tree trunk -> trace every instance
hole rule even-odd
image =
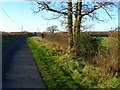
[[[80,55],[80,29],[82,17],[81,16],[82,2],[78,0],[77,1],[77,14],[76,27],[74,40],[75,42],[74,41],[75,45],[74,48],[75,46],[75,55],[78,56]]]
[[[73,33],[72,28],[73,24],[72,17],[72,0],[68,0],[68,36],[69,42],[68,53],[71,54],[72,53],[73,43]]]
[[[75,8],[77,9],[75,10],[75,16],[74,16],[74,27],[73,27],[73,50],[74,50],[74,52],[75,52],[75,46],[76,46],[76,43],[75,43],[76,41],[75,40],[76,27],[77,27],[77,11],[78,11],[78,8],[77,7],[79,6],[77,5],[78,3],[75,3]],[[75,54],[75,53],[74,53]]]

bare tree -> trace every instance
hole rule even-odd
[[[111,7],[115,6],[115,3],[111,2],[84,2],[81,0],[77,0],[76,2],[72,2],[72,0],[69,0],[65,2],[61,1],[62,2],[53,2],[48,0],[42,1],[44,0],[33,0],[31,1],[35,1],[38,6],[38,11],[35,11],[35,13],[37,13],[41,11],[46,11],[51,12],[56,15],[53,15],[52,19],[57,19],[63,17],[68,19],[66,19],[67,21],[65,22],[69,22],[67,24],[68,29],[69,43],[69,49],[70,53],[73,53],[73,49],[76,56],[80,55],[79,54],[79,47],[80,43],[79,42],[81,29],[83,20],[86,20],[88,18],[95,21],[105,21],[101,19],[100,19],[98,15],[97,14],[99,9],[104,10],[107,15],[112,19],[114,18],[112,16],[110,12],[109,14],[109,10],[112,9]]]
[[[73,43],[73,30],[72,29],[73,23],[72,19],[73,21],[72,16],[72,0],[69,0],[68,3],[68,34],[69,40],[68,38],[69,42],[69,48],[68,49],[69,53],[72,53]]]
[[[54,31],[59,31],[58,26],[54,25],[46,28],[48,32],[49,31],[52,33],[56,32]]]

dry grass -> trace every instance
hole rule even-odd
[[[46,40],[46,41],[50,43],[48,44],[52,44],[52,46],[56,47],[64,51],[65,53],[67,49],[68,44],[67,46],[68,42],[67,44],[68,40],[67,42],[68,37],[67,39],[67,33],[66,32],[54,33],[44,32],[45,36],[44,40]]]
[[[109,33],[109,39],[110,37],[107,48],[102,50],[99,50],[98,55],[96,55],[93,59],[93,61],[95,61],[97,65],[101,68],[102,72],[106,74],[109,73],[114,73],[115,74],[118,70],[118,63],[119,65],[118,60],[119,57],[118,52],[118,34],[116,33]]]
[[[102,75],[103,74],[107,74],[113,72],[114,74],[117,70],[118,72],[118,57],[119,59],[118,50],[118,33],[114,32],[113,34],[113,32],[109,32],[109,34],[108,34],[110,39],[108,43],[108,45],[106,49],[101,49],[101,47],[97,55],[92,58],[92,61],[91,60],[91,58],[86,58],[89,59],[85,61],[95,62],[94,63],[101,68]],[[68,37],[67,39],[67,33],[65,32],[57,33],[51,34],[53,33],[44,32],[45,36],[44,40],[42,41],[46,41],[53,46],[58,49],[62,49],[60,50],[64,51],[64,54],[67,50],[67,41]]]

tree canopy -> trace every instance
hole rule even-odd
[[[101,9],[102,10],[107,14],[110,19],[113,19],[112,13],[111,12],[114,6],[115,7],[116,7],[116,3],[114,2],[85,2],[84,0],[80,0],[72,1],[73,0],[59,1],[53,2],[49,0],[33,0],[31,1],[35,2],[38,7],[38,11],[33,11],[36,13],[40,12],[45,11],[49,13],[51,13],[54,15],[52,16],[48,14],[47,13],[47,18],[52,19],[58,19],[58,18],[62,19],[62,23],[64,24],[65,23],[68,29],[68,42],[69,44],[68,49],[69,53],[71,53],[75,52],[75,55],[78,56],[79,54],[79,48],[78,50],[80,43],[79,44],[80,36],[81,28],[84,27],[83,22],[84,22],[88,19],[90,19],[96,21],[105,21],[99,18],[99,16],[103,14],[99,14],[98,16],[98,13],[101,13],[97,11]],[[47,28],[50,29],[50,28],[51,27]]]
[[[54,31],[59,31],[58,26],[54,25],[53,26],[47,27],[46,30],[51,32],[52,33],[56,32]]]

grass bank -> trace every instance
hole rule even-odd
[[[37,64],[41,74],[42,74],[43,78],[44,79],[46,84],[47,84],[48,88],[75,88],[77,87],[76,83],[72,80],[72,78],[65,74],[63,70],[56,65],[58,64],[55,64],[55,60],[59,59],[60,55],[61,54],[57,51],[56,51],[51,47],[47,44],[39,40],[39,38],[35,37],[31,38],[30,37],[27,41],[29,46],[31,49],[34,56],[35,60]]]
[[[62,52],[51,45],[47,42],[42,39],[38,37],[31,37],[33,38],[28,38],[27,43],[28,41],[28,44],[31,49],[34,56],[36,62],[39,68],[40,73],[42,74],[43,78],[44,79],[46,84],[47,84],[48,88],[120,88],[119,79],[119,78],[114,75],[110,73],[102,73],[105,72],[101,70],[104,70],[100,68],[95,65],[92,65],[88,63],[81,59],[82,60],[75,60],[70,56],[62,54]]]

